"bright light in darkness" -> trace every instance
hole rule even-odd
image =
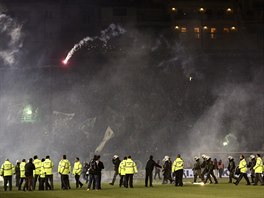
[[[68,63],[66,59],[61,62],[65,65]]]
[[[223,142],[223,146],[227,146],[228,144],[228,142]]]

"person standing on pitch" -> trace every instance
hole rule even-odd
[[[21,190],[22,185],[25,180],[26,180],[25,171],[26,160],[24,159],[22,159],[22,162],[20,164],[20,181],[19,185],[18,190]]]
[[[35,169],[35,165],[33,164],[33,160],[31,157],[28,162],[25,166],[25,173],[26,179],[25,186],[23,190],[25,191],[26,188],[28,191],[32,191],[33,187],[33,173]]]
[[[264,185],[263,179],[261,175],[263,171],[263,162],[260,156],[260,154],[257,154],[256,157],[257,157],[255,166],[253,168],[255,172],[256,176],[255,180],[254,185],[257,185],[258,181],[260,181],[261,185]]]
[[[33,190],[35,190],[36,184],[39,179],[40,181],[39,175],[40,175],[42,163],[40,159],[39,160],[37,155],[35,155],[34,158],[33,164],[35,165],[34,176]]]
[[[119,187],[122,187],[123,184],[125,187],[125,168],[127,157],[125,156],[123,160],[121,162],[119,166],[118,170],[120,177]]]
[[[119,173],[118,174],[118,169],[121,162],[121,160],[120,160],[118,155],[114,155],[112,161],[112,162],[114,166],[114,175],[111,183],[108,184],[113,185],[114,185],[116,178]]]
[[[6,159],[6,161],[2,164],[0,172],[0,175],[4,177],[4,189],[6,192],[7,188],[7,182],[9,186],[9,190],[12,191],[12,176],[14,173],[14,165],[8,160],[10,159]]]
[[[158,167],[155,167],[154,180],[155,180],[158,175],[159,180],[161,180],[161,176],[160,175],[161,169],[162,167],[160,166],[161,168]],[[157,160],[157,164],[160,165],[160,161],[161,160]]]
[[[128,182],[131,189],[132,187],[133,189],[133,178],[134,174],[136,174],[138,172],[137,167],[134,161],[132,160],[130,154],[127,158],[125,166],[125,175],[126,173],[125,178],[126,178],[125,181],[125,187],[128,188]]]
[[[80,187],[78,186],[80,185],[81,189],[83,185],[80,181],[80,176],[82,172],[82,163],[81,165],[80,161],[78,157],[76,157],[73,169],[73,172],[72,172],[75,177],[76,183],[76,188]]]
[[[184,163],[183,159],[182,159],[180,154],[178,154],[175,161],[173,163],[172,168],[172,172],[176,173],[175,174],[175,186],[183,186],[183,182],[182,181],[183,177],[183,173]]]
[[[20,178],[20,161],[18,160],[17,159],[15,169],[15,173],[16,177],[15,175],[16,181],[16,187],[19,188]]]
[[[152,186],[153,176],[153,171],[154,167],[162,168],[161,167],[161,166],[156,163],[153,159],[153,158],[152,154],[147,162],[145,169],[146,172],[145,175],[146,173],[145,178],[145,187],[148,187],[148,179],[149,179],[150,184],[149,186],[152,187],[154,186]]]
[[[53,163],[51,159],[50,161],[50,156],[46,156],[46,158],[44,162],[43,163],[44,170],[45,172],[45,188],[47,191],[49,186],[50,186],[50,188],[48,189],[53,190],[54,189],[53,180],[53,173],[54,163]],[[50,181],[50,185],[49,185],[49,181]]]
[[[71,166],[69,161],[66,157],[66,155],[63,155],[63,159],[59,162],[58,171],[61,176],[62,185],[61,185],[63,190],[67,190],[70,189],[69,176],[71,168]]]
[[[248,179],[247,175],[246,171],[247,173],[247,163],[245,159],[244,155],[240,155],[240,160],[238,168],[239,168],[240,172],[239,178],[238,178],[236,182],[233,183],[236,185],[238,185],[242,178],[244,177],[247,183],[247,185],[250,185],[249,179]]]

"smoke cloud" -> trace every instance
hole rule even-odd
[[[19,52],[21,47],[23,46],[22,39],[22,25],[18,24],[17,22],[7,15],[0,12],[0,41],[1,45],[0,50],[0,60],[5,64],[10,66],[16,63],[16,57]]]
[[[8,67],[1,68],[0,105],[0,161],[7,157],[13,160],[31,157],[36,154],[40,156],[50,155],[55,161],[60,159],[61,155],[66,154],[72,161],[77,155],[83,160],[88,160],[98,147],[97,152],[102,155],[102,160],[111,164],[111,157],[115,154],[120,156],[129,155],[144,163],[152,153],[156,159],[162,159],[166,154],[174,158],[179,152],[185,160],[203,152],[233,152],[262,150],[263,138],[263,70],[260,59],[242,57],[217,57],[205,52],[197,52],[188,48],[188,41],[165,33],[126,27],[126,33],[117,25],[109,25],[109,31],[100,32],[75,45],[68,55],[69,59],[78,50],[67,69],[55,64],[40,65],[51,57],[43,52],[42,47],[46,49],[46,40],[39,41],[38,48],[27,39],[22,46],[22,26],[6,15],[1,13],[0,60],[7,66],[18,65],[14,68]],[[103,43],[107,42],[107,47],[95,47],[90,50],[82,47],[94,39],[99,40]],[[60,57],[68,48],[57,52],[56,57]],[[60,49],[60,42],[54,42],[54,48]],[[23,57],[17,58],[17,54],[23,50]],[[228,145],[222,145],[228,139]],[[25,38],[30,38],[32,32]],[[35,59],[41,59],[36,64]]]

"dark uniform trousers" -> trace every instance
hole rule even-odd
[[[150,186],[152,186],[153,176],[153,171],[146,171],[145,180],[145,185],[147,188],[148,184],[148,178],[150,182]]]
[[[128,182],[131,189],[132,187],[133,189],[133,175],[135,174],[126,174],[125,177],[125,187],[128,188]]]
[[[183,181],[182,183],[183,175],[183,169],[182,169],[175,171],[175,186],[183,186]]]
[[[9,185],[9,190],[12,191],[12,176],[4,176],[4,189],[6,192],[7,188],[7,182]]]

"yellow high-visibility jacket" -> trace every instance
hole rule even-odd
[[[255,171],[255,173],[262,173],[263,171],[263,163],[261,158],[259,157],[257,157],[256,164],[253,168]]]
[[[34,175],[40,175],[42,163],[40,159],[35,159],[33,162],[33,163],[35,166],[35,170],[33,172]]]
[[[135,163],[132,159],[127,159],[125,165],[125,174],[134,174],[138,172],[137,167]]]
[[[178,170],[180,170],[184,168],[184,161],[180,158],[176,158],[176,159],[173,163],[172,168],[172,172],[174,172]]]
[[[14,165],[9,161],[7,160],[2,164],[0,172],[0,175],[5,176],[12,176],[15,170]]]
[[[46,159],[43,163],[43,165],[46,175],[52,175],[53,173],[54,164],[50,159]]]
[[[239,164],[239,168],[241,173],[246,173],[247,171],[247,164],[245,159],[241,160],[240,160]]]
[[[71,167],[70,163],[68,159],[64,159],[60,161],[58,167],[58,172],[63,175],[66,175],[70,173]]]
[[[40,174],[40,178],[45,178],[46,173],[44,167],[44,162],[41,162],[41,166],[40,171],[41,169]]]
[[[119,163],[118,173],[121,175],[125,175],[126,174],[125,171],[126,160],[124,160],[126,159],[122,160],[120,164]]]
[[[20,165],[20,178],[25,178],[26,177],[25,174],[25,168],[26,162],[21,162]]]
[[[74,163],[73,172],[72,171],[73,175],[81,175],[82,171],[82,165],[80,161],[78,161]]]

